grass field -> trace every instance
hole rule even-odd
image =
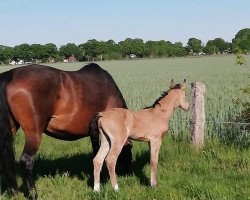
[[[245,94],[240,90],[250,84],[250,56],[246,57],[247,62],[245,66],[234,66],[235,56],[224,56],[222,57],[185,58],[148,60],[116,61],[97,62],[112,75],[120,88],[130,109],[140,109],[153,103],[155,99],[159,97],[163,91],[168,89],[171,78],[180,83],[184,78],[190,83],[198,80],[204,82],[206,86],[206,118],[207,122],[205,131],[206,135],[206,144],[202,152],[197,152],[187,143],[188,133],[188,113],[178,110],[174,115],[170,123],[171,129],[169,133],[172,137],[167,135],[161,148],[158,171],[158,186],[153,189],[149,187],[150,168],[148,164],[149,158],[148,147],[147,143],[134,142],[133,153],[133,174],[126,176],[118,169],[118,182],[120,186],[119,194],[113,191],[105,169],[101,192],[97,194],[92,192],[93,182],[93,171],[90,140],[84,139],[73,142],[60,141],[44,135],[42,143],[36,158],[35,169],[35,175],[39,199],[173,199],[250,199],[250,148],[242,148],[249,139],[247,132],[239,129],[240,124],[229,124],[221,122],[233,122],[242,109],[242,105],[233,102],[238,99],[250,101],[250,97]],[[17,161],[19,159],[24,143],[24,139],[21,129],[15,141]],[[71,70],[77,70],[86,63],[77,63],[63,64],[57,63],[50,66]],[[20,186],[20,191],[24,190],[20,176],[18,176],[18,182]],[[25,199],[21,192],[15,199]],[[0,71],[4,71],[12,67],[0,67]],[[1,199],[9,199],[4,194]],[[190,88],[186,91],[189,95]],[[225,145],[229,143],[234,145]]]

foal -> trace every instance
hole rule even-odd
[[[186,101],[184,89],[186,85],[186,80],[181,84],[175,85],[172,79],[170,89],[157,99],[154,104],[150,107],[137,111],[120,108],[114,108],[97,114],[97,123],[99,131],[101,144],[99,151],[93,161],[94,167],[94,191],[100,191],[100,172],[105,158],[111,181],[113,187],[116,192],[119,188],[117,183],[115,169],[117,158],[119,155],[123,146],[128,138],[136,140],[149,142],[150,146],[151,160],[150,158],[151,178],[151,186],[153,187],[157,185],[156,175],[159,152],[163,137],[169,129],[168,124],[170,118],[175,108],[179,107],[187,111],[189,108],[189,103]]]

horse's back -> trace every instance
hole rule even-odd
[[[118,88],[110,74],[95,64],[90,64],[77,71],[64,71],[41,65],[31,65],[17,68],[12,70],[13,77],[6,87],[7,98],[10,108],[15,119],[22,128],[33,130],[35,126],[38,132],[46,131],[50,135],[57,138],[68,139],[72,136],[79,137],[88,135],[89,124],[91,119],[95,113],[101,111],[114,107],[126,107],[125,102]]]

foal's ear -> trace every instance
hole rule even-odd
[[[181,83],[181,88],[182,90],[185,89],[186,85],[186,80],[185,78],[182,84]]]
[[[172,79],[170,83],[170,89],[174,88],[175,87],[175,83],[173,79]]]

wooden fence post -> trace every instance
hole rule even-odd
[[[205,115],[205,103],[204,94],[206,89],[204,83],[200,82],[195,82],[191,84],[191,95],[190,114],[190,127],[191,137],[191,141],[195,148],[198,149],[202,148],[204,143],[204,135]]]

